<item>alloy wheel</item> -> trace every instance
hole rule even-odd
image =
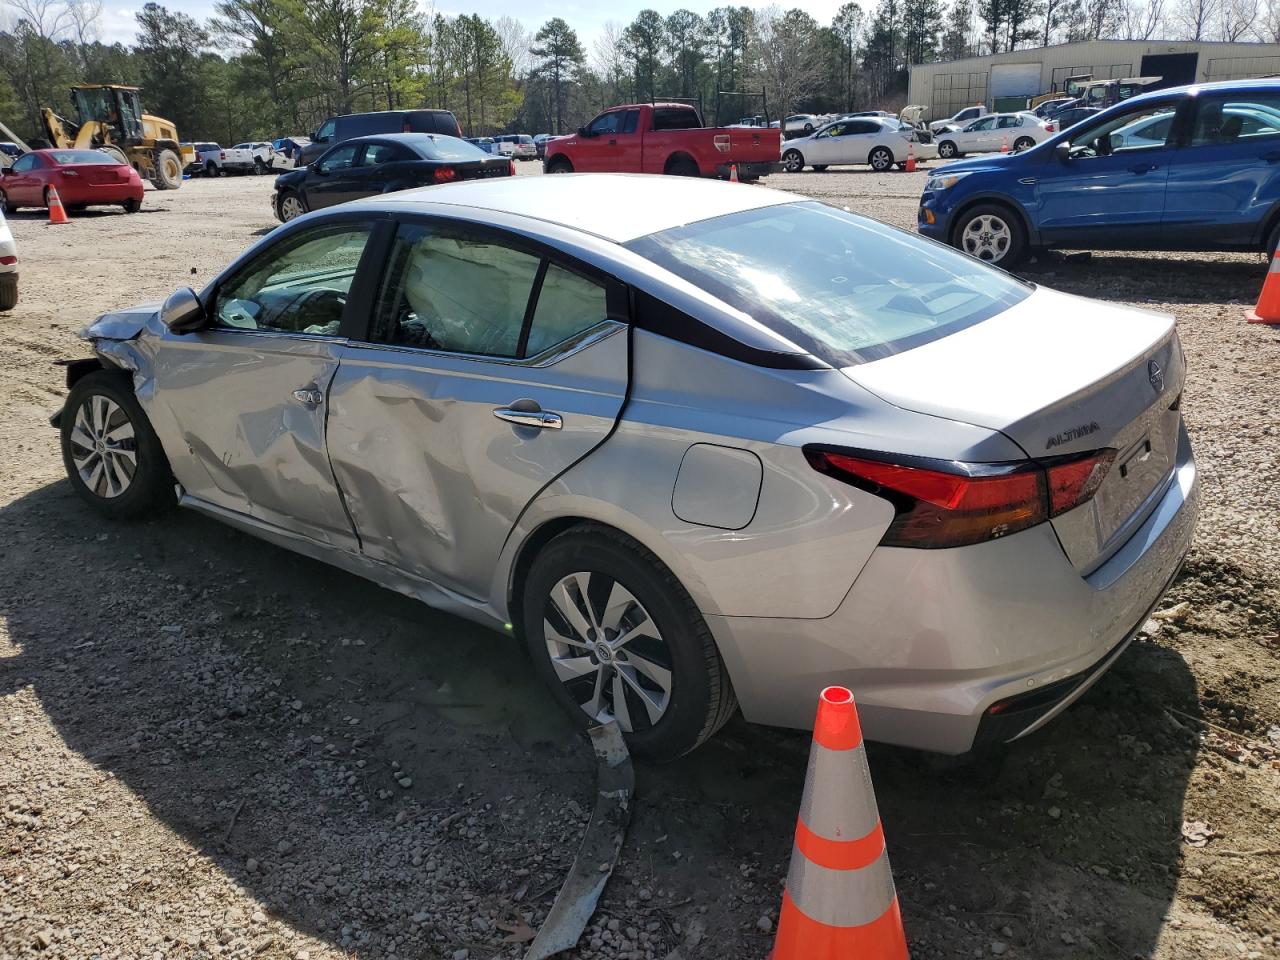
[[[789,151],[784,158],[784,165],[787,172],[792,173],[796,173],[802,170],[804,165],[802,156],[796,151]]]
[[[940,157],[947,159],[954,157],[956,153],[956,147],[949,141],[945,141],[938,147]]]
[[[966,253],[978,259],[997,264],[1007,255],[1012,241],[1012,232],[1005,220],[995,215],[981,215],[975,217],[968,222],[961,234],[962,247]]]
[[[291,194],[284,197],[281,201],[281,218],[283,222],[288,222],[304,214],[305,210],[300,199],[296,196]]]
[[[72,461],[84,486],[97,496],[108,499],[119,497],[129,489],[137,470],[137,448],[134,427],[124,409],[106,396],[96,394],[91,396],[78,408],[70,438]]]
[[[888,152],[882,149],[873,150],[870,160],[870,164],[875,171],[882,172],[888,169],[892,166],[892,158]]]
[[[598,723],[616,719],[622,730],[628,733],[653,727],[659,722],[670,704],[673,681],[673,661],[670,649],[648,611],[625,586],[602,573],[578,572],[565,576],[555,585],[546,601],[543,628],[547,652],[558,679],[581,709]]]

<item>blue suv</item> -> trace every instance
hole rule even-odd
[[[1010,268],[1032,249],[1065,248],[1275,251],[1280,235],[1280,80],[1217,82],[1164,90],[1126,100],[1022,153],[964,160],[936,169],[926,184],[918,214],[918,231],[991,263]]]

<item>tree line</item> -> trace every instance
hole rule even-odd
[[[513,17],[447,16],[422,9],[416,0],[218,0],[215,16],[203,22],[150,1],[136,14],[137,34],[130,45],[98,40],[103,0],[2,0],[7,16],[0,34],[0,119],[22,136],[37,137],[40,106],[71,116],[69,86],[80,81],[139,85],[145,110],[174,121],[184,139],[234,142],[308,133],[326,116],[360,111],[428,107],[451,109],[469,136],[509,132],[570,132],[606,105],[676,96],[701,102],[707,122],[726,123],[767,112],[772,120],[790,113],[897,107],[904,103],[908,68],[912,64],[1064,42],[1104,38],[1280,40],[1280,0],[948,0],[880,0],[874,8],[847,1],[828,25],[799,8],[723,6],[701,15],[682,8],[665,15],[647,8],[626,24],[610,23],[586,42],[563,18],[555,17],[532,30]]]

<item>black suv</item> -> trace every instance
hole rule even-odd
[[[336,116],[325,120],[311,136],[311,143],[302,147],[297,165],[308,164],[334,145],[356,137],[397,133],[417,133],[440,134],[462,138],[462,132],[454,114],[445,110],[404,110],[374,112]]]

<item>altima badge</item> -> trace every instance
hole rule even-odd
[[[1154,389],[1158,394],[1163,392],[1165,384],[1163,372],[1161,368],[1156,361],[1152,360],[1148,364],[1149,376],[1149,380]]]

